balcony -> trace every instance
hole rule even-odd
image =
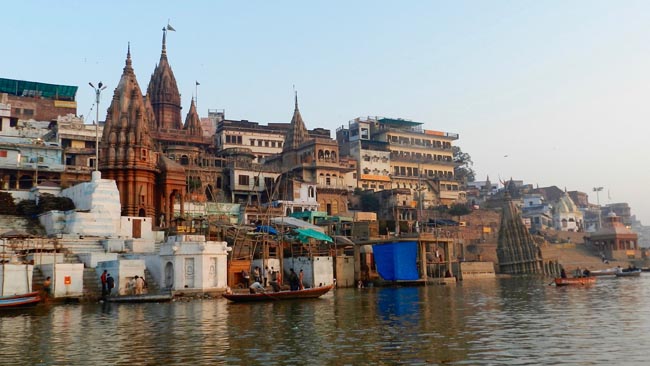
[[[457,164],[450,159],[448,160],[436,160],[432,158],[424,157],[417,157],[401,155],[391,155],[391,161],[400,162],[404,162],[422,164],[441,165],[455,167]]]

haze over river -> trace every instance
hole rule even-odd
[[[599,278],[595,285],[584,288],[558,288],[548,285],[551,279],[538,277],[471,280],[454,285],[401,288],[339,289],[319,299],[249,304],[232,304],[223,299],[197,300],[155,304],[73,304],[0,315],[0,335],[1,365],[207,365],[216,364],[239,365],[306,365],[417,364],[426,365],[640,365],[650,363],[650,289],[650,274],[645,273],[639,278]]]

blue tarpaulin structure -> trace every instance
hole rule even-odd
[[[417,268],[417,242],[411,241],[409,242],[398,242],[373,245],[373,252],[377,270],[379,274],[383,279],[388,281],[405,280],[419,280],[419,274]]]
[[[276,235],[278,234],[276,229],[270,226],[264,225],[260,225],[256,227],[255,232],[259,232],[268,233],[272,235]]]

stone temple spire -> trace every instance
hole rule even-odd
[[[171,130],[176,129],[182,129],[181,104],[181,100],[179,91],[175,77],[168,61],[166,46],[166,29],[163,28],[162,48],[159,62],[152,75],[147,90],[147,95],[155,116],[155,128]]]
[[[509,194],[506,192],[499,233],[497,249],[497,255],[501,273],[510,274],[522,274],[543,273],[543,262],[541,251],[526,227],[523,222],[519,210],[511,199]]]
[[[131,216],[150,216],[154,215],[153,206],[153,186],[155,182],[155,173],[157,165],[157,154],[154,150],[153,140],[150,135],[149,122],[150,115],[133,69],[129,47],[123,73],[113,95],[111,103],[107,111],[105,126],[100,145],[100,157],[99,168],[104,179],[114,179],[119,187],[122,215]]]
[[[198,136],[202,136],[203,132],[199,116],[196,107],[194,99],[192,99],[190,109],[186,117],[185,121],[184,130],[189,130],[191,135]]]
[[[283,148],[283,153],[289,151],[294,150],[309,139],[309,134],[301,115],[298,106],[298,102],[297,91],[295,97],[295,108],[293,116],[291,122],[290,128],[287,134]]]

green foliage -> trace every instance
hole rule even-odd
[[[73,201],[66,197],[57,197],[50,194],[42,194],[39,199],[39,204],[37,205],[35,200],[21,200],[16,206],[16,213],[28,217],[33,217],[46,212],[55,210],[64,211],[74,210],[75,208]]]
[[[7,215],[16,215],[17,213],[16,205],[14,202],[13,196],[10,193],[6,192],[0,192],[0,214]]]
[[[376,196],[371,192],[365,192],[360,195],[360,203],[362,211],[371,212],[378,212],[380,208],[380,203]]]
[[[60,197],[54,196],[50,194],[42,194],[39,199],[38,209],[40,213],[56,210],[61,211],[65,211],[74,210],[75,208],[74,204],[70,198],[64,197]]]
[[[24,216],[31,217],[38,215],[38,207],[35,200],[22,200],[16,205],[17,213]]]
[[[473,162],[470,155],[468,153],[464,153],[458,146],[452,146],[453,156],[453,161],[459,165],[454,168],[454,174],[456,179],[464,183],[469,182],[473,182],[475,179],[475,173],[472,167],[473,166]]]
[[[463,204],[455,204],[451,206],[447,212],[449,215],[458,217],[466,215],[472,212],[471,211],[471,210],[467,205]]]

